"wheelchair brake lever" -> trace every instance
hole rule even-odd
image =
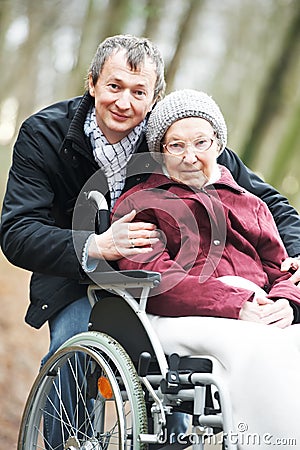
[[[140,355],[138,363],[138,375],[143,378],[147,376],[151,360],[151,356],[149,352],[142,352]]]
[[[151,384],[146,377],[141,377],[141,380],[152,397],[154,401],[154,403],[151,408],[151,412],[153,416],[154,434],[141,434],[140,437],[141,441],[149,444],[152,443],[152,444],[159,443],[163,435],[163,430],[166,426],[166,417],[165,408],[162,402],[158,396],[155,392]],[[169,411],[172,408],[168,407]]]

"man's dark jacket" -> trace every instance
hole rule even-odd
[[[108,186],[104,175],[95,161],[90,143],[83,130],[86,113],[95,100],[87,93],[82,97],[78,97],[52,105],[28,118],[22,125],[14,148],[13,159],[3,206],[1,228],[1,246],[4,254],[12,264],[33,272],[30,285],[30,304],[25,320],[32,326],[38,328],[61,309],[73,301],[86,295],[86,284],[82,283],[86,276],[82,269],[80,261],[84,244],[94,228],[94,212],[86,200],[85,192],[95,189],[102,191],[105,195],[109,204]],[[269,206],[290,257],[300,254],[300,220],[297,213],[281,195],[246,168],[236,154],[226,148],[217,161],[229,169],[238,183],[249,191],[262,198]],[[126,182],[124,191],[143,180],[155,169],[156,164],[148,152],[144,136],[138,144],[138,151],[131,159],[128,165]]]

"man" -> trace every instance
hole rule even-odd
[[[1,229],[1,245],[3,252],[11,263],[33,272],[30,287],[30,304],[25,320],[30,325],[38,329],[48,320],[50,332],[50,349],[42,364],[68,338],[79,332],[87,330],[90,308],[86,293],[86,286],[80,282],[86,277],[85,271],[94,266],[91,262],[100,260],[115,261],[122,255],[128,256],[147,251],[148,238],[157,239],[156,232],[152,225],[146,223],[130,224],[135,215],[134,211],[122,218],[104,233],[95,236],[90,229],[77,227],[72,233],[72,217],[77,197],[89,179],[97,173],[95,187],[103,191],[111,208],[122,192],[143,180],[153,171],[155,164],[151,156],[137,157],[147,151],[144,135],[144,124],[148,113],[164,92],[164,68],[162,58],[157,48],[147,39],[128,36],[115,36],[107,39],[99,45],[88,73],[88,90],[84,95],[52,105],[28,118],[21,127],[14,149],[12,166],[10,172],[3,206]],[[290,257],[300,255],[300,219],[296,212],[282,196],[247,169],[232,151],[225,149],[219,161],[231,170],[238,183],[262,198],[269,205]],[[136,246],[130,245],[133,238]]]

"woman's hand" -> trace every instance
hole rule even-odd
[[[246,320],[263,324],[276,326],[280,328],[284,328],[291,325],[294,319],[293,310],[288,300],[283,298],[276,301],[273,301],[264,297],[260,298],[258,297],[255,302],[251,302],[247,301],[243,306],[240,311],[239,318],[241,320]]]
[[[290,305],[289,301],[287,299],[281,298],[271,304],[266,305],[262,308],[261,313],[261,323],[268,325],[272,325],[276,326],[280,328],[284,328],[291,325],[293,321],[294,317],[293,309]]]
[[[274,302],[266,297],[260,297],[256,295],[255,295],[254,299],[251,303],[251,301],[246,301],[242,307],[239,314],[239,319],[241,320],[245,320],[253,322],[261,322],[262,307],[265,305],[274,303]]]
[[[294,272],[293,274],[290,278],[290,282],[291,281],[295,284],[299,282],[300,280],[300,260],[298,259],[289,257],[282,262],[281,266],[281,270],[282,272],[286,272],[290,270],[291,268]]]
[[[135,222],[131,223],[136,214],[135,209],[121,218],[115,221],[107,231],[99,235],[95,235],[89,247],[88,252],[89,257],[111,261],[117,260],[123,257],[126,257],[143,253],[148,253],[152,251],[151,245],[158,242],[159,233],[156,231],[156,227],[154,224],[143,222]]]

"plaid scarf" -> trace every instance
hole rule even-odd
[[[84,125],[84,132],[89,137],[93,150],[94,157],[100,168],[104,173],[107,179],[109,189],[111,198],[111,208],[113,207],[116,201],[121,194],[125,184],[127,164],[130,160],[132,155],[136,150],[135,146],[137,142],[144,130],[146,121],[146,119],[138,125],[125,137],[120,141],[114,144],[110,144],[107,140],[97,124],[96,117],[95,106],[88,113]]]

